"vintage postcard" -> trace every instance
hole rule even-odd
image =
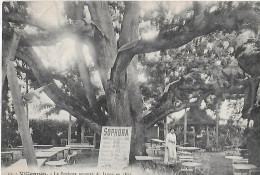
[[[256,1],[3,1],[2,6],[2,58],[1,75],[2,79],[1,92],[1,174],[6,175],[164,175],[219,175],[242,174],[253,175],[260,174],[260,90],[259,86],[260,78],[260,3]]]

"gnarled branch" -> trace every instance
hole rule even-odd
[[[222,8],[212,12],[205,10],[202,13],[203,8],[199,7],[194,17],[186,21],[184,25],[175,26],[175,24],[171,29],[160,32],[158,36],[153,39],[149,40],[142,39],[138,39],[125,45],[120,48],[115,62],[120,69],[113,69],[110,75],[120,75],[121,72],[127,68],[132,59],[136,54],[153,52],[166,49],[177,48],[186,44],[191,41],[195,38],[200,36],[205,35],[218,30],[229,30],[227,31],[237,30],[243,27],[243,21],[247,22],[246,20],[250,17],[255,20],[254,22],[260,23],[260,19],[257,19],[260,15],[259,11],[255,11],[250,7],[245,6],[243,10],[248,12],[253,11],[250,13],[244,13],[242,17],[240,14],[240,8],[243,8],[243,5],[236,7],[229,6],[225,8]],[[195,3],[195,7],[198,7],[198,3]]]
[[[40,60],[31,48],[30,47],[28,51],[29,53],[27,54],[30,54],[30,59],[29,59],[25,56],[20,55],[22,60],[26,62],[32,69],[35,76],[38,82],[43,85],[45,84],[49,84],[47,88],[46,87],[44,91],[49,98],[60,108],[68,112],[77,118],[81,119],[86,122],[88,126],[96,132],[100,134],[101,130],[101,128],[99,124],[98,125],[98,121],[100,121],[90,108],[83,104],[79,101],[71,96],[69,96],[61,91],[57,86],[44,66]],[[95,118],[90,117],[95,115]]]

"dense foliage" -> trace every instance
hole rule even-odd
[[[49,145],[60,146],[61,144],[61,139],[67,139],[68,137],[68,122],[66,121],[60,121],[48,119],[44,120],[30,120],[30,127],[31,129],[33,142],[36,144],[43,145]],[[76,128],[75,123],[72,126],[72,134],[71,138],[74,139],[76,138],[75,133]]]
[[[203,100],[208,108],[217,113],[216,108],[217,101],[230,98],[236,99],[244,97],[243,118],[255,121],[253,130],[259,127],[258,119],[248,112],[256,103],[256,96],[259,85],[260,66],[259,55],[259,33],[260,15],[258,2],[224,2],[202,3],[196,2],[188,4],[184,9],[178,11],[177,4],[169,2],[157,3],[155,8],[144,13],[137,2],[103,2],[92,1],[88,2],[80,1],[79,3],[71,2],[62,3],[60,12],[56,9],[56,24],[48,24],[35,18],[33,12],[33,2],[3,2],[3,41],[4,51],[8,52],[8,47],[14,31],[21,36],[20,43],[15,55],[18,77],[22,80],[19,71],[26,72],[31,82],[31,87],[35,89],[42,86],[47,86],[44,92],[56,105],[47,105],[50,109],[49,114],[63,109],[87,124],[89,128],[100,134],[102,125],[133,126],[133,140],[131,148],[136,149],[142,145],[144,132],[170,114],[194,106],[200,106]],[[40,129],[49,132],[42,136],[47,140],[37,140],[37,142],[58,144],[57,141],[62,134],[58,126],[51,127],[51,123],[40,123],[47,127]],[[70,50],[69,61],[66,70],[62,71],[44,64],[51,61],[50,57],[62,58],[66,49]],[[83,49],[87,44],[89,53],[92,57],[93,65],[85,64],[86,60]],[[138,72],[144,74],[147,81],[142,82],[140,87],[137,81]],[[98,73],[101,83],[100,87],[96,85],[93,80],[94,71]],[[70,46],[63,47],[65,36],[76,42]],[[153,32],[154,38],[147,38],[147,32]],[[32,131],[39,135],[41,134],[35,127]],[[137,70],[137,61],[141,62]],[[138,61],[136,55],[140,55]],[[53,138],[49,134],[54,133]],[[57,131],[51,130],[56,127]]]

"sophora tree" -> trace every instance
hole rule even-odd
[[[55,26],[41,23],[32,17],[26,10],[26,2],[4,2],[3,7],[3,42],[8,44],[14,31],[21,37],[16,55],[17,59],[23,60],[30,68],[40,86],[49,85],[43,90],[59,109],[66,110],[74,116],[83,120],[91,128],[99,134],[102,125],[121,126],[133,126],[131,155],[140,154],[140,149],[144,141],[144,132],[150,127],[173,111],[171,108],[183,109],[192,105],[197,105],[205,98],[212,93],[221,94],[220,90],[213,85],[195,83],[192,77],[179,77],[176,82],[169,82],[169,86],[160,99],[161,103],[155,105],[156,112],[149,113],[145,116],[142,115],[143,105],[142,97],[137,80],[137,55],[152,52],[180,48],[192,42],[196,42],[199,37],[208,35],[217,31],[222,31],[227,33],[240,32],[247,29],[257,34],[259,23],[259,4],[255,2],[221,2],[210,4],[206,4],[202,2],[195,2],[182,12],[172,16],[166,25],[161,24],[157,26],[158,34],[151,39],[142,38],[138,32],[140,20],[139,12],[140,8],[139,2],[120,2],[116,3],[104,2],[87,2],[81,1],[77,3],[71,2],[65,2],[64,14],[68,18],[60,21],[59,25]],[[55,71],[51,71],[46,68],[42,61],[32,48],[32,46],[52,46],[67,36],[71,37],[75,42],[76,54],[75,59],[78,76],[71,80],[68,75],[58,75]],[[234,48],[235,58],[241,68],[251,76],[253,76],[254,82],[249,89],[246,100],[250,102],[250,107],[255,103],[255,93],[259,83],[259,60],[256,42],[250,40],[255,46],[252,53],[246,50],[248,42]],[[88,45],[96,69],[99,73],[105,98],[98,98],[89,74],[89,69],[83,61],[84,57],[82,49],[83,45]],[[84,94],[85,101],[81,101],[78,92],[72,91],[73,83],[78,80],[82,82],[78,91]],[[228,92],[243,91],[244,86],[236,86],[232,83]],[[188,90],[198,90],[199,92],[186,97],[184,91]],[[64,84],[63,89],[57,86],[53,79],[58,80]],[[207,57],[203,51],[203,56],[197,55],[198,62]],[[27,33],[25,26],[33,28],[33,32]],[[190,97],[198,98],[196,102],[188,102]],[[171,60],[184,59],[184,55],[178,58],[173,56]],[[193,57],[192,50],[188,54]],[[227,92],[225,86],[223,93]],[[248,69],[251,65],[254,69]],[[3,63],[3,73],[5,68]],[[184,83],[188,80],[188,85]]]

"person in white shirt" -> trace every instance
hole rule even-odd
[[[165,164],[172,164],[176,161],[177,157],[176,150],[176,138],[175,131],[173,128],[170,130],[170,134],[169,132],[166,137],[165,148],[165,155],[164,160]]]

